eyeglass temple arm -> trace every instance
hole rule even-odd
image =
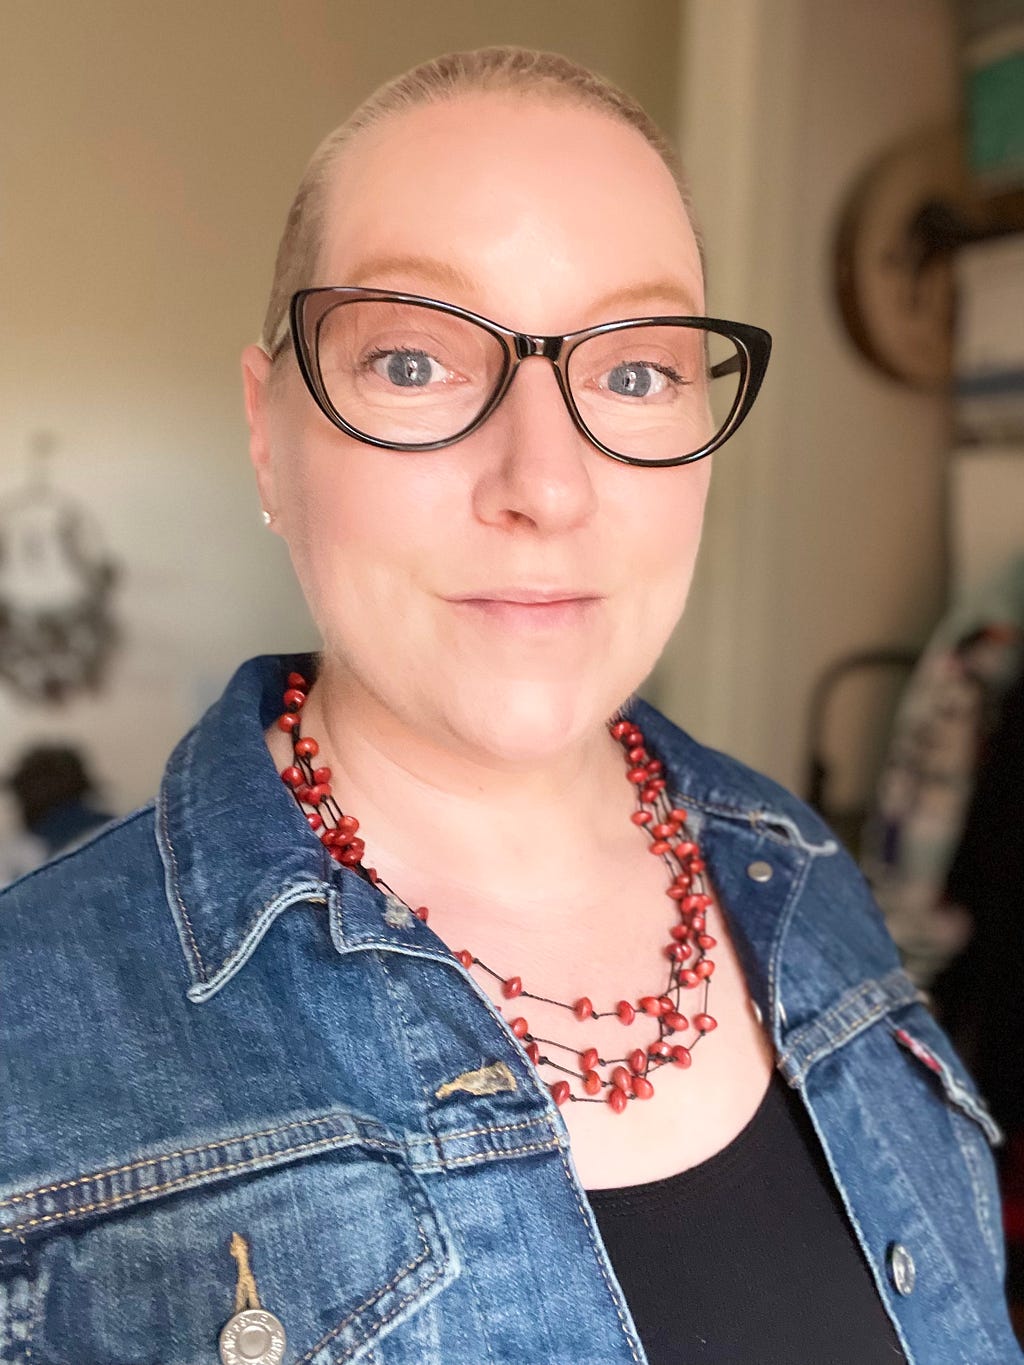
[[[715,378],[738,372],[742,369],[742,363],[740,355],[738,353],[727,359],[712,367],[709,372],[710,378]]]

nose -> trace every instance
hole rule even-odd
[[[565,404],[552,363],[539,354],[523,359],[499,407],[475,436],[484,454],[474,492],[474,509],[480,520],[492,525],[529,527],[544,535],[568,531],[587,524],[595,512],[597,501],[592,475],[594,461],[604,458],[577,429]]]

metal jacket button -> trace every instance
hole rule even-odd
[[[746,870],[749,877],[756,882],[764,883],[772,879],[773,873],[773,868],[768,862],[761,860],[757,860],[748,865]]]
[[[888,1255],[889,1272],[894,1286],[898,1293],[903,1296],[909,1296],[914,1288],[916,1277],[916,1267],[912,1256],[905,1246],[898,1243],[894,1243],[889,1246]]]
[[[262,1309],[247,1309],[234,1315],[222,1329],[219,1339],[219,1350],[223,1365],[280,1365],[284,1355],[286,1340],[282,1324],[274,1315]]]

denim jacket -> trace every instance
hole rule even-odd
[[[284,675],[306,660],[264,658],[247,663],[169,761],[157,802],[106,829],[82,848],[21,880],[0,897],[0,1353],[4,1365],[205,1365],[223,1359],[278,1365],[497,1365],[639,1365],[645,1356],[575,1171],[564,1120],[504,1019],[431,928],[354,874],[331,863],[276,773],[261,733],[277,713]],[[912,1365],[1009,1365],[1020,1360],[1002,1294],[1003,1244],[990,1144],[998,1134],[965,1070],[902,969],[861,875],[813,813],[771,781],[698,744],[640,701],[629,709],[667,766],[674,798],[689,811],[784,1077],[805,1101],[878,1289]],[[287,1342],[252,1356],[217,1341],[235,1313],[259,1310],[279,1320]]]

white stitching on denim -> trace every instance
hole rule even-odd
[[[577,1188],[577,1183],[568,1162],[565,1150],[558,1142],[558,1151],[578,1209],[588,1234],[599,1270],[615,1309],[633,1360],[637,1365],[641,1365],[641,1358],[637,1355],[630,1339],[629,1329],[604,1265],[603,1260],[592,1229],[590,1218],[585,1210]]]
[[[171,879],[175,900],[182,915],[200,979],[204,981],[208,980],[208,972],[199,949],[190,919],[179,889],[180,873],[176,852],[170,836],[167,818],[166,802],[162,800],[159,807],[160,819],[160,828],[170,856],[172,867],[172,875]]]
[[[430,1258],[431,1249],[420,1218],[415,1216],[416,1227],[422,1247],[421,1254],[409,1261],[384,1285],[380,1287],[348,1313],[335,1327],[321,1337],[295,1364],[300,1365],[309,1361],[332,1340],[358,1315],[398,1285],[398,1283]],[[401,1300],[388,1314],[378,1320],[378,1325],[382,1326],[393,1317],[409,1302],[423,1292],[425,1286],[421,1286],[418,1293]],[[434,1275],[427,1281],[428,1285],[441,1274],[440,1264]]]
[[[108,1177],[180,1157],[189,1156],[230,1146],[243,1142],[275,1135],[297,1127],[313,1127],[336,1121],[340,1116],[335,1113],[306,1119],[298,1120],[272,1128],[245,1133],[201,1145],[158,1154],[153,1157],[90,1173],[77,1178],[42,1186],[4,1200],[0,1200],[0,1207],[5,1207],[42,1195]]]
[[[179,1187],[197,1183],[205,1178],[236,1170],[257,1169],[268,1164],[275,1164],[282,1157],[335,1146],[344,1139],[332,1136],[278,1150],[270,1154],[191,1172],[172,1180],[141,1187],[135,1190],[54,1213],[6,1226],[0,1227],[0,1232],[15,1234],[22,1230],[64,1220]],[[371,1139],[361,1138],[358,1145],[384,1150],[390,1150],[385,1144]]]

